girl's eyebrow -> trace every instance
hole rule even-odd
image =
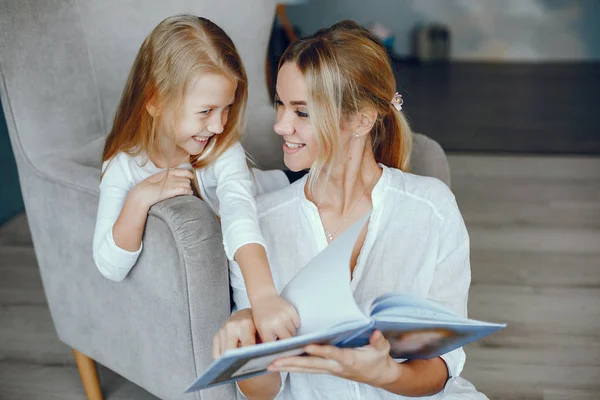
[[[215,105],[199,105],[198,108],[209,109],[219,108],[221,106]],[[228,106],[232,106],[234,102],[234,100],[232,100],[228,105]]]

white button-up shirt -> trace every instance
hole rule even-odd
[[[366,237],[353,273],[351,284],[355,300],[364,312],[368,313],[371,302],[377,297],[389,292],[411,293],[439,302],[461,316],[467,316],[467,300],[470,281],[469,241],[466,228],[452,193],[440,180],[418,176],[380,165],[384,172],[372,192],[373,208]],[[261,195],[257,200],[260,227],[265,237],[268,256],[277,290],[281,291],[297,272],[328,244],[316,206],[306,198],[304,190],[306,182],[304,178],[277,192]],[[282,388],[277,399],[286,400],[350,399],[387,400],[404,398],[381,389],[328,375],[292,373],[282,375]],[[427,399],[486,399],[469,382],[459,377],[465,362],[465,353],[461,348],[442,356],[447,365],[451,377],[442,392]],[[231,281],[236,309],[250,307],[239,265],[231,262]]]
[[[224,246],[228,258],[233,259],[235,253],[241,246],[251,243],[265,244],[258,225],[255,195],[276,190],[289,185],[289,181],[282,171],[266,171],[254,170],[252,174],[247,164],[245,152],[241,144],[237,143],[219,157],[214,163],[202,169],[196,170],[198,184],[202,198],[221,219]],[[100,185],[100,197],[93,243],[93,257],[96,265],[103,275],[114,280],[123,280],[135,264],[142,250],[142,243],[137,251],[127,251],[117,246],[112,235],[112,229],[123,207],[128,192],[137,184],[150,176],[165,170],[154,165],[145,154],[133,157],[125,153],[120,153],[102,165],[103,175]],[[179,168],[193,169],[189,163],[184,163]]]

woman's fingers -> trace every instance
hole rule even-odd
[[[239,347],[239,338],[234,336],[230,337],[228,337],[226,347],[223,353],[228,350],[234,349]]]
[[[217,359],[220,355],[220,332],[219,332],[213,337],[212,346],[212,355],[213,359]]]
[[[220,347],[219,358],[227,349],[227,336],[226,327],[223,327],[219,333],[220,335]]]
[[[304,356],[296,356],[294,357],[289,357],[275,361],[272,365],[275,369],[284,371],[295,372],[326,373],[331,373],[333,374],[342,372],[342,367],[337,361],[318,357]]]
[[[250,346],[256,344],[256,337],[255,332],[245,331],[240,335],[239,341],[242,348],[243,347]]]

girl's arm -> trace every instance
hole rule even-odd
[[[131,196],[128,195],[133,185],[128,179],[121,161],[122,155],[118,155],[104,165],[104,171],[100,187],[100,196],[93,242],[93,258],[98,269],[106,278],[116,281],[122,281],[136,262],[142,249],[141,237],[145,223],[147,211],[140,207],[136,207]]]
[[[299,323],[295,309],[278,295],[272,276],[265,248],[265,242],[259,226],[255,196],[256,190],[243,147],[238,142],[215,161],[213,169],[217,183],[216,193],[219,200],[219,214],[221,219],[225,251],[229,259],[237,261],[246,283],[247,293],[251,303],[258,331],[264,341],[271,341],[276,337],[281,339],[293,336]]]
[[[128,175],[122,163],[122,158],[126,155],[118,155],[106,166],[100,186],[100,197],[93,246],[93,256],[97,267],[104,276],[115,281],[123,280],[137,261],[142,249],[142,238],[149,208],[157,202],[170,197],[185,194],[192,194],[190,182],[194,175],[191,171],[180,169],[174,169],[156,174],[135,185],[127,179]]]

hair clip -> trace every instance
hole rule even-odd
[[[397,111],[401,111],[402,110],[403,100],[402,96],[400,93],[396,92],[392,99],[391,103]]]

